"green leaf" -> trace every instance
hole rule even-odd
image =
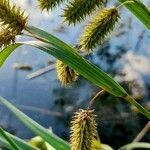
[[[0,137],[0,148],[6,147],[5,148],[11,149],[11,148],[10,144],[6,141],[7,140],[2,137]]]
[[[112,94],[119,97],[125,96],[127,94],[123,88],[115,81],[108,75],[100,69],[82,57],[71,47],[57,38],[50,34],[46,32],[35,27],[27,27],[27,31],[28,31],[36,38],[44,42],[31,42],[25,43],[23,44],[28,44],[43,50],[44,51],[48,53],[61,60],[73,69],[75,70],[81,75],[96,85],[107,91]]]
[[[60,138],[54,134],[50,133],[43,127],[33,120],[27,116],[22,112],[19,110],[9,102],[5,99],[1,97],[0,98],[0,102],[4,105],[11,111],[15,114],[18,119],[24,123],[24,125],[25,125],[30,129],[36,134],[42,137],[43,139],[44,140],[56,149],[59,150],[70,150],[70,145],[65,141]]]
[[[75,70],[84,77],[90,81],[94,84],[100,87],[104,90],[116,96],[123,98],[127,101],[131,103],[133,105],[138,108],[138,110],[148,118],[150,119],[150,112],[148,111],[138,103],[130,96],[129,96],[123,88],[115,81],[108,75],[97,67],[82,57],[71,47],[57,38],[46,32],[37,28],[33,27],[28,27],[27,29],[31,34],[32,32],[32,37],[36,38],[37,39],[41,41],[32,41],[19,43],[21,44],[19,45],[24,44],[29,45],[37,48],[40,49],[45,52],[52,55],[58,59],[59,59]],[[9,50],[9,47],[5,49],[5,50]],[[12,49],[15,50],[14,46]],[[0,56],[1,58],[1,54],[0,52]]]
[[[23,148],[22,147],[26,150],[38,150],[38,149],[30,145],[25,141],[9,133],[5,131],[5,134],[9,137],[17,144],[19,148]],[[7,148],[11,148],[9,143],[8,143],[6,139],[5,140],[1,134],[0,135],[0,143],[4,143],[2,145]]]
[[[19,150],[19,149],[18,145],[14,142],[12,138],[7,135],[1,127],[0,128],[0,135],[10,144],[11,148],[11,149],[15,150]]]
[[[127,8],[128,9],[143,23],[149,30],[150,28],[150,10],[139,0],[132,0],[135,2],[126,4],[125,5]],[[117,0],[122,3],[123,3],[127,1],[128,0]]]
[[[2,66],[5,61],[14,50],[22,44],[13,44],[0,51],[0,68]]]
[[[150,143],[140,142],[134,142],[136,143],[132,143],[124,146],[118,149],[121,150],[127,150],[140,149],[150,149]]]
[[[21,149],[23,146],[24,150],[38,150],[36,147],[32,146],[25,141],[9,133],[5,131],[5,134],[8,136],[12,139],[13,139],[13,140]],[[3,139],[3,141],[4,141],[3,137],[0,135],[1,140],[0,141]],[[5,143],[7,142],[6,140]],[[9,144],[9,143],[8,142],[8,144]]]
[[[62,48],[60,49],[49,44],[37,41],[31,41],[29,42],[24,42],[24,44],[30,45],[40,49],[48,53],[61,60],[69,66],[76,70],[79,73],[89,80],[97,85],[93,79],[97,79],[97,83],[99,83],[98,81],[102,79],[102,75],[98,73],[99,69],[92,64],[87,61],[86,61],[83,59],[79,59],[72,57],[77,55],[72,55],[68,53],[62,53]],[[150,119],[150,112],[143,107],[130,96],[130,95],[127,94],[121,97],[133,105],[144,115],[149,119]],[[101,84],[101,86],[104,90],[109,92],[110,93],[116,95],[115,86],[109,82],[107,84],[107,81],[104,73],[104,79],[101,83],[103,82],[104,83],[103,87]],[[109,86],[110,86],[109,90],[104,88],[108,85]],[[110,89],[110,88],[112,88],[111,92]],[[94,71],[94,75],[93,77],[93,73]],[[99,75],[99,77],[97,76],[95,75]],[[114,79],[109,78],[112,80]],[[64,49],[63,52],[65,52]],[[108,76],[107,74],[106,78]],[[91,72],[89,71],[92,70]],[[113,88],[114,86],[114,90]],[[60,53],[59,51],[60,50]],[[90,76],[87,76],[88,75]],[[93,78],[90,78],[91,77]],[[99,85],[100,87],[100,84]]]

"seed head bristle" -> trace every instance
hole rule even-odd
[[[104,2],[104,0],[71,0],[67,6],[64,10],[63,18],[64,16],[65,20],[66,21],[70,24],[72,23],[76,24],[78,22],[83,21],[81,20],[85,19],[86,16],[91,14],[92,10],[93,11],[98,7],[102,6]]]
[[[14,43],[15,41],[15,37],[17,36],[13,33],[12,32],[9,28],[1,26],[0,29],[0,48],[3,47],[5,47],[9,45],[10,44]]]
[[[47,10],[48,12],[51,8],[51,10],[65,0],[39,0],[39,5],[42,10]]]
[[[79,112],[76,112],[71,123],[71,135],[70,139],[71,145],[71,150],[93,150],[93,146],[92,142],[95,138],[97,133],[96,128],[97,125],[95,119],[96,117],[93,112],[95,111],[91,110],[84,110],[80,109]]]
[[[0,22],[3,26],[7,26],[7,28],[8,28],[17,35],[21,34],[22,30],[25,28],[27,21],[27,15],[26,17],[24,11],[20,11],[22,10],[14,4],[12,5],[11,5],[9,0],[0,0]]]
[[[61,85],[65,86],[69,86],[76,81],[78,76],[77,72],[76,72],[67,65],[62,62],[63,61],[57,60],[56,62],[56,66],[57,76],[61,84]]]
[[[101,45],[104,41],[106,37],[114,28],[115,23],[118,21],[119,17],[118,10],[115,8],[105,8],[101,10],[96,16],[89,24],[85,29],[85,30],[82,36],[81,35],[80,43],[82,48],[80,49],[88,52],[88,53],[92,52],[94,48],[98,45]]]

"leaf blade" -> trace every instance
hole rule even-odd
[[[21,148],[23,147],[24,149],[29,150],[38,150],[38,149],[30,145],[23,140],[5,131],[5,134],[11,138],[13,139],[13,142],[14,140],[16,144]],[[0,135],[0,144],[1,142],[3,146],[7,148],[11,148],[9,143],[1,136],[3,135]]]
[[[2,67],[2,66],[6,60],[15,49],[22,45],[23,44],[16,43],[18,44],[13,44],[7,47],[0,51],[0,67]]]
[[[65,150],[70,150],[70,148],[69,144],[55,135],[51,133],[50,133],[43,127],[33,120],[27,116],[22,112],[18,109],[5,99],[1,97],[0,98],[0,102],[7,107],[10,111],[14,113],[17,118],[25,124],[23,125],[25,125],[30,129],[36,134],[40,136],[51,145],[56,149]]]
[[[150,28],[150,11],[142,2],[138,0],[134,0],[134,2],[132,3],[125,4],[125,7],[133,14],[145,25],[145,28],[146,26],[149,30]],[[128,0],[117,0],[122,3],[123,3],[127,1]]]
[[[54,36],[42,30],[32,26],[27,28],[27,30],[31,33],[38,39],[44,42],[42,43],[36,43],[36,42],[32,45],[31,41],[30,43],[25,43],[23,44],[28,44],[42,49],[46,52],[63,61],[73,69],[74,69],[80,74],[87,79],[92,82],[96,85],[107,91],[112,94],[119,97],[125,96],[127,94],[125,90],[115,81],[107,74],[104,72],[102,70],[83,58],[71,47],[57,38],[55,37],[55,42],[52,41],[51,38],[54,38]],[[46,42],[50,44],[48,45],[49,44],[46,45]],[[93,72],[95,76],[93,78]],[[48,49],[49,50],[46,50],[46,46]],[[40,46],[40,44],[42,45],[44,46]],[[45,45],[45,49],[44,47]]]

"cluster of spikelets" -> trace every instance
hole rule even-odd
[[[101,45],[108,34],[108,33],[112,31],[116,22],[117,22],[119,17],[118,10],[114,7],[112,8],[105,8],[101,10],[89,24],[86,28],[83,35],[81,36],[80,43],[82,47],[83,51],[84,49],[87,50],[89,52],[91,52],[97,45]]]
[[[85,110],[81,109],[77,112],[76,112],[71,123],[71,135],[70,140],[71,146],[71,150],[94,150],[94,147],[93,142],[95,139],[97,135],[96,125],[97,126],[95,119],[96,117],[96,115],[94,115],[94,111],[92,110]]]
[[[64,10],[63,18],[64,16],[65,20],[66,21],[70,24],[73,23],[75,24],[79,22],[84,19],[87,15],[89,15],[95,10],[97,9],[95,8],[102,6],[104,2],[104,0],[87,0],[89,1],[85,0],[71,0],[73,1],[69,1],[69,5],[68,3],[65,9]]]
[[[66,87],[67,86],[73,85],[71,84],[74,83],[77,79],[78,75],[77,72],[72,69],[67,65],[62,62],[63,61],[57,60],[56,62],[56,66],[57,76],[61,84],[62,85]]]
[[[66,0],[37,0],[39,1],[39,5],[42,10],[47,10],[48,11],[53,8],[60,4],[62,2]]]
[[[27,22],[27,16],[25,16],[24,12],[21,11],[19,7],[16,7],[16,5],[11,5],[9,0],[0,0],[0,47],[10,45],[8,44],[14,43],[15,39],[16,36],[21,34],[22,31],[25,27]]]
[[[80,44],[81,50],[86,52],[88,53],[92,52],[94,48],[96,48],[97,45],[101,45],[104,41],[109,33],[114,29],[115,24],[118,20],[119,16],[117,8],[113,7],[114,8],[103,8],[102,9],[103,5],[105,1],[106,0],[68,0],[62,16],[64,17],[65,21],[69,23],[70,24],[75,24],[85,19],[87,15],[89,15],[93,13],[96,9],[101,7],[102,8],[99,12],[97,14],[90,22],[85,29],[84,33],[83,34],[80,39]],[[72,84],[77,78],[77,74],[74,70],[70,69],[67,65],[60,61],[57,61],[56,65],[56,69],[58,78],[63,86],[67,86]],[[44,10],[44,9],[48,11],[50,10],[61,3],[65,2],[65,0],[39,0],[39,4],[41,9]]]
[[[117,8],[102,8],[98,13],[90,22],[85,29],[85,30],[82,36],[81,35],[80,44],[82,52],[83,50],[87,52],[88,53],[92,52],[94,48],[96,48],[97,45],[101,45],[103,43],[107,36],[114,28],[115,23],[118,21],[119,16]],[[64,17],[64,20],[70,24],[72,23],[75,24],[85,19],[86,16],[91,14],[100,7],[103,7],[105,0],[68,0],[62,16]],[[61,2],[65,2],[65,0],[39,0],[40,4],[40,7],[43,9],[49,10],[51,9]]]

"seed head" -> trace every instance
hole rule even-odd
[[[65,0],[39,0],[39,5],[42,10],[46,10],[45,9],[48,11],[53,8],[60,4],[60,3],[64,1]]]
[[[27,21],[27,15],[26,17],[23,11],[21,11],[21,9],[14,4],[15,5],[10,5],[10,1],[8,0],[0,0],[0,22],[1,22],[3,26],[7,26],[7,28],[8,28],[17,35],[21,34],[22,30],[25,28]]]
[[[69,86],[74,82],[78,79],[77,78],[78,74],[72,69],[67,65],[62,62],[63,61],[57,60],[56,62],[56,66],[57,76],[59,80],[63,86]]]
[[[97,131],[96,130],[96,123],[95,118],[96,116],[92,113],[95,111],[91,110],[82,110],[82,109],[78,111],[80,112],[76,112],[74,118],[73,116],[73,121],[71,123],[71,136],[70,140],[71,144],[71,150],[93,150],[93,142],[91,142],[95,139]]]
[[[64,17],[66,22],[67,20],[69,24],[74,23],[75,25],[78,21],[79,22],[85,18],[87,14],[88,15],[92,13],[91,12],[95,10],[97,6],[98,7],[102,6],[102,5],[104,2],[104,0],[71,0],[67,6],[65,10],[64,8],[64,13],[63,17]]]
[[[116,8],[105,8],[101,10],[96,16],[89,24],[86,28],[83,35],[82,36],[80,40],[81,48],[82,50],[86,50],[87,52],[91,52],[96,46],[103,43],[105,39],[109,32],[110,33],[113,29],[115,24],[118,20],[119,16],[118,11]]]
[[[3,45],[5,47],[9,45],[10,44],[15,42],[15,37],[16,35],[11,32],[13,31],[10,31],[10,29],[6,27],[3,27],[3,25],[0,29],[0,49]]]

